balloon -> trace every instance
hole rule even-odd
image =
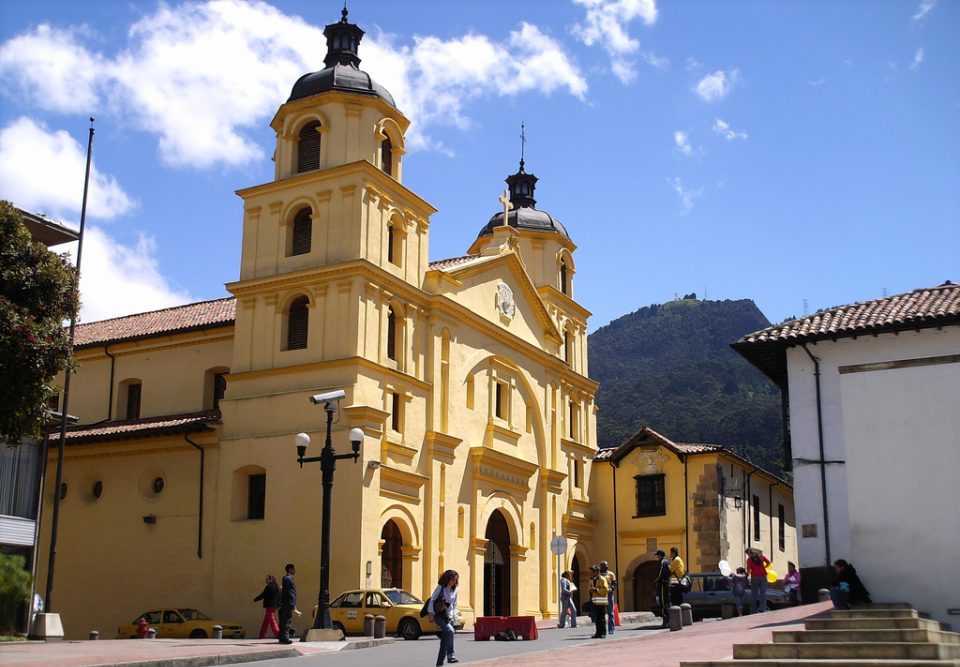
[[[726,560],[719,560],[718,567],[720,572],[724,577],[729,576],[732,572],[732,568]]]
[[[767,569],[767,581],[770,583],[776,583],[779,578],[776,572],[771,569]]]

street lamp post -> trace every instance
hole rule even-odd
[[[301,469],[304,463],[320,462],[322,474],[323,502],[322,517],[320,587],[318,599],[318,611],[314,620],[313,629],[331,629],[329,609],[330,598],[329,593],[330,532],[331,514],[331,497],[336,460],[352,458],[356,463],[364,435],[362,429],[356,428],[351,429],[349,437],[352,445],[352,452],[348,454],[336,454],[332,442],[332,430],[333,416],[337,409],[335,402],[339,398],[323,401],[325,411],[327,416],[325,443],[320,455],[315,457],[304,457],[311,438],[305,432],[296,435],[297,459]],[[306,633],[301,640],[306,641]]]

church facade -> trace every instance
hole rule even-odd
[[[508,179],[509,197],[460,258],[429,261],[430,204],[403,184],[404,136],[409,124],[388,93],[359,68],[358,45],[364,33],[344,16],[326,28],[328,51],[324,69],[301,77],[271,123],[276,133],[275,180],[237,192],[243,201],[243,239],[238,280],[226,286],[232,297],[78,326],[76,342],[78,373],[72,381],[70,410],[84,424],[67,432],[53,607],[60,612],[69,638],[98,628],[104,636],[150,607],[190,606],[254,629],[263,612],[252,600],[267,573],[279,575],[285,562],[297,563],[301,606],[307,617],[320,581],[321,466],[298,465],[294,435],[307,432],[313,442],[306,456],[317,456],[325,438],[326,412],[309,401],[313,394],[342,389],[331,436],[339,454],[349,451],[348,430],[363,429],[359,461],[338,461],[332,500],[331,594],[357,587],[397,586],[419,595],[429,593],[443,569],[460,571],[460,610],[467,622],[480,615],[556,616],[558,566],[549,544],[556,534],[568,537],[564,564],[585,555],[594,528],[587,482],[596,448],[595,391],[587,372],[587,310],[573,298],[575,244],[562,224],[535,206],[535,177],[521,165]],[[49,519],[55,484],[53,458],[49,459],[43,514]],[[49,549],[50,521],[44,519],[38,552]],[[38,583],[48,575],[40,562]]]

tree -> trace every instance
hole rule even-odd
[[[32,577],[29,571],[25,569],[25,557],[18,554],[7,554],[0,552],[0,634],[5,634],[12,631],[16,625],[16,618],[21,604],[28,600],[31,588]]]
[[[51,380],[70,363],[71,343],[64,324],[78,309],[77,273],[64,256],[49,251],[43,244],[33,241],[18,210],[8,202],[0,200],[0,436],[12,445],[25,438],[38,436],[49,411],[49,402],[55,392]]]

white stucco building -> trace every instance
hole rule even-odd
[[[800,564],[807,590],[823,585],[829,575],[828,565],[841,557],[854,564],[875,601],[904,601],[944,623],[960,623],[960,586],[956,585],[955,557],[960,550],[960,286],[949,282],[939,286],[832,309],[747,335],[732,346],[779,385],[787,403],[788,451],[793,467]]]

